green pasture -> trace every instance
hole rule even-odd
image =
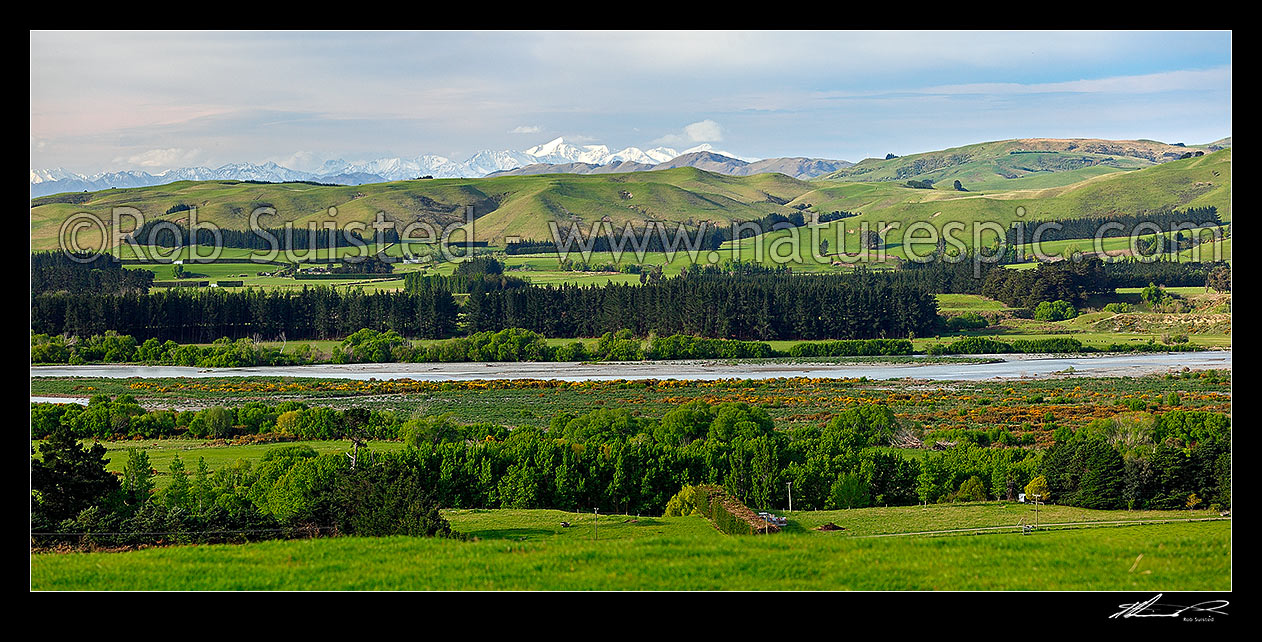
[[[199,459],[204,459],[210,470],[215,471],[241,461],[258,464],[267,450],[280,446],[297,445],[309,446],[319,453],[351,452],[352,446],[350,440],[304,441],[238,445],[194,439],[152,439],[144,440],[99,441],[106,449],[107,469],[111,472],[121,474],[129,458],[129,450],[134,448],[144,452],[148,455],[152,468],[157,471],[156,486],[161,489],[170,483],[169,469],[172,462],[178,455],[188,472],[196,470]],[[403,442],[371,441],[370,450],[385,452],[402,449]],[[32,451],[38,456],[39,441],[31,441]],[[92,441],[84,440],[84,445],[90,445]]]
[[[856,508],[850,510],[785,512],[775,509],[769,509],[790,519],[785,531],[808,533],[830,537],[850,537],[967,529],[984,529],[1002,527],[1016,527],[1024,524],[1035,525],[1035,508],[1032,504],[1015,502],[983,502],[955,504],[934,504],[913,506]],[[1040,525],[1181,519],[1202,519],[1218,517],[1217,512],[1207,510],[1185,511],[1141,510],[1096,510],[1051,504],[1039,504],[1037,520]],[[846,530],[824,532],[815,530],[829,522]]]
[[[1013,532],[972,535],[859,538],[807,530],[755,536],[726,536],[698,517],[601,516],[597,525],[589,512],[503,510],[445,511],[454,529],[477,537],[476,541],[398,537],[317,539],[236,545],[186,546],[108,553],[32,554],[31,585],[34,590],[361,590],[384,589],[423,590],[1131,590],[1136,591],[1231,590],[1231,525],[1224,521],[1037,531],[1026,536]]]

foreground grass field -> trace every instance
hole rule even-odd
[[[1040,531],[1027,536],[1014,533],[933,537],[856,538],[812,531],[786,532],[771,536],[735,537],[722,535],[699,517],[660,518],[601,516],[598,541],[589,516],[555,511],[449,511],[452,527],[480,538],[472,542],[406,538],[347,538],[166,548],[117,553],[38,554],[30,557],[33,590],[291,589],[598,590],[1230,590],[1231,530],[1227,521]],[[573,521],[573,528],[561,528],[562,520]]]

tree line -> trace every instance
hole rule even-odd
[[[31,293],[35,295],[54,292],[147,293],[152,286],[154,275],[151,271],[140,269],[125,269],[115,257],[105,254],[82,253],[71,257],[62,252],[32,252],[31,257]]]
[[[1092,295],[1153,283],[1231,288],[1228,264],[1124,261],[1104,262],[1097,258],[1041,264],[1034,270],[1017,270],[966,260],[907,263],[900,269],[875,273],[861,269],[849,274],[796,275],[787,268],[740,262],[690,267],[678,277],[642,278],[642,285],[536,286],[503,274],[502,264],[492,258],[450,276],[408,275],[403,292],[338,291],[328,287],[306,287],[296,292],[173,289],[149,294],[126,284],[153,279],[150,271],[85,266],[48,254],[33,255],[33,272],[40,274],[31,301],[32,333],[87,337],[113,331],[138,338],[197,343],[248,337],[315,339],[342,338],[364,328],[418,338],[446,338],[457,334],[520,328],[552,337],[598,336],[626,328],[636,336],[675,334],[745,340],[902,338],[931,335],[938,320],[934,293],[982,294],[1021,309],[1059,301],[1078,308]],[[469,291],[463,307],[457,304],[451,292]]]
[[[1097,257],[1091,257],[1084,260],[1042,263],[1034,270],[995,269],[988,272],[982,284],[980,293],[984,296],[1001,301],[1013,307],[1022,308],[1034,308],[1044,302],[1064,301],[1076,307],[1082,306],[1090,295],[1111,293],[1114,287],[1108,275],[1106,264]]]
[[[637,286],[614,284],[586,286],[565,285],[492,291],[473,290],[463,307],[470,332],[513,327],[528,329],[552,337],[595,336],[625,328],[637,336],[678,334],[750,340],[903,338],[930,334],[938,318],[936,298],[927,290],[869,273],[850,275],[777,276],[684,276],[656,280]]]
[[[485,282],[476,282],[463,308],[468,333],[520,327],[552,337],[595,336],[627,328],[637,336],[678,334],[751,340],[900,338],[930,334],[937,319],[936,301],[930,291],[864,272],[856,275],[714,277],[700,276],[650,280],[644,285],[527,287],[487,291]],[[326,339],[346,336],[364,328],[423,338],[445,338],[455,334],[459,307],[444,283],[425,282],[413,292],[338,291],[332,288],[306,287],[296,292],[263,291],[171,290],[144,295],[62,291],[32,298],[32,332],[36,334],[90,336],[111,330],[141,339],[174,340],[187,343],[207,343],[223,337],[285,337],[289,339]]]
[[[169,489],[154,494],[147,462],[130,461],[121,483],[104,470],[103,447],[80,447],[76,440],[82,425],[115,426],[135,421],[134,399],[93,401],[87,408],[38,413],[48,438],[32,461],[33,531],[82,533],[109,527],[126,530],[144,504],[159,498],[166,509],[150,519],[167,521],[178,507],[181,528],[197,523],[267,525],[274,528],[336,525],[358,534],[411,533],[407,515],[379,516],[380,528],[353,527],[339,511],[353,508],[336,500],[340,483],[365,483],[348,478],[378,465],[406,484],[403,497],[427,497],[426,508],[544,508],[661,514],[680,487],[702,484],[718,485],[751,508],[785,506],[790,481],[796,507],[806,510],[1015,498],[1025,487],[1038,486],[1048,502],[1091,508],[1189,508],[1230,506],[1230,421],[1224,414],[1177,410],[1160,415],[1126,413],[1079,428],[1060,427],[1049,450],[963,445],[907,459],[887,447],[903,427],[884,405],[862,404],[844,410],[825,423],[778,431],[764,409],[737,402],[712,405],[697,399],[655,418],[637,416],[625,409],[602,408],[581,414],[561,413],[545,428],[460,427],[448,417],[406,416],[357,408],[344,410],[249,404],[239,409],[214,408],[196,413],[157,412],[188,418],[186,430],[211,431],[241,420],[307,438],[362,435],[376,424],[407,444],[401,453],[360,452],[356,471],[344,453],[319,456],[305,446],[282,446],[269,451],[257,468],[242,461],[211,474],[203,462],[191,480],[180,463]],[[397,497],[372,483],[358,510],[376,511],[378,502],[398,510]],[[126,423],[113,420],[114,411],[128,416]],[[201,505],[187,503],[190,495],[204,498]],[[198,523],[195,515],[215,517]]]
[[[739,238],[744,239],[775,231],[805,226],[810,222],[803,211],[808,205],[788,215],[772,212],[757,220],[732,221],[727,227],[710,222],[698,227],[695,232],[682,227],[676,229],[673,233],[648,227],[638,231],[633,230],[624,235],[621,230],[615,230],[614,239],[607,235],[588,236],[571,232],[563,236],[560,244],[554,241],[521,240],[508,243],[504,249],[507,255],[549,254],[557,253],[565,246],[572,251],[579,250],[597,252],[630,251],[666,252],[693,249],[708,251],[719,249],[723,243]],[[859,215],[848,211],[836,210],[817,215],[817,222],[822,224]]]
[[[1091,216],[1060,220],[1032,220],[1013,223],[1007,230],[1007,244],[1016,244],[1019,238],[1021,244],[1033,242],[1035,233],[1039,231],[1039,241],[1044,242],[1071,239],[1095,239],[1099,233],[1101,238],[1128,237],[1138,232],[1154,234],[1153,226],[1157,226],[1157,233],[1169,231],[1185,226],[1201,227],[1222,225],[1222,221],[1215,206],[1189,208],[1183,211],[1172,209],[1146,212],[1135,214],[1116,214],[1104,216]]]
[[[344,337],[362,329],[390,330],[417,338],[445,338],[455,333],[458,307],[449,291],[437,288],[424,293],[341,291],[328,287],[305,287],[295,292],[267,291],[252,288],[238,291],[174,289],[146,294],[109,294],[86,292],[44,294],[32,298],[31,325],[33,334],[88,336],[103,335],[110,330],[139,339],[173,340],[183,343],[209,343],[226,336],[231,339],[253,337],[300,339],[327,339]]]
[[[31,360],[33,364],[139,363],[207,368],[302,365],[319,362],[348,363],[455,362],[548,362],[704,359],[744,359],[789,356],[864,356],[912,354],[912,343],[904,339],[839,340],[797,345],[787,352],[779,351],[762,342],[698,337],[686,335],[652,336],[642,341],[626,329],[605,333],[591,346],[579,341],[554,346],[538,333],[518,328],[482,332],[435,342],[416,343],[391,330],[380,331],[364,328],[346,337],[327,357],[305,343],[286,350],[265,345],[248,338],[233,340],[223,337],[208,345],[184,344],[150,338],[140,342],[134,337],[110,331],[88,337],[31,335]]]
[[[1168,287],[1212,287],[1221,291],[1230,290],[1231,266],[1226,262],[1197,262],[1169,260],[1142,261],[1138,259],[1129,258],[1108,262],[1105,267],[1112,287],[1145,287],[1150,284],[1156,284]]]

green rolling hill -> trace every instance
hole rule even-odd
[[[1143,168],[1102,172],[1100,164],[1068,171],[1033,173],[1015,179],[994,179],[999,187],[983,188],[987,181],[977,179],[967,193],[939,184],[937,189],[914,189],[869,172],[861,183],[848,176],[802,181],[779,174],[726,176],[689,167],[637,173],[588,175],[563,174],[463,179],[419,180],[355,186],[329,186],[300,183],[264,184],[228,181],[183,182],[160,186],[53,195],[31,201],[32,248],[55,249],[62,221],[81,211],[108,218],[114,207],[134,207],[151,220],[187,221],[188,211],[170,211],[177,206],[196,206],[199,219],[230,229],[248,229],[250,212],[259,207],[272,206],[278,215],[262,220],[267,227],[279,227],[289,220],[301,227],[311,223],[370,223],[378,212],[403,225],[417,220],[442,225],[460,221],[464,205],[475,206],[477,239],[498,244],[511,237],[540,240],[550,238],[549,223],[578,224],[582,230],[605,219],[620,228],[629,221],[638,227],[651,220],[697,223],[760,219],[769,213],[790,214],[799,206],[820,212],[844,210],[863,214],[847,224],[928,221],[936,224],[985,220],[1005,224],[1020,217],[1048,219],[1214,205],[1226,222],[1231,216],[1231,148],[1199,156],[1156,164],[1132,156],[1128,162],[1149,163]],[[953,165],[956,177],[964,171],[984,173],[982,160]],[[908,161],[907,157],[888,161],[887,171],[897,171],[894,161]],[[1010,154],[1014,157],[1040,156],[1036,154]]]
[[[905,182],[909,180],[931,180],[938,189],[951,189],[957,179],[969,190],[1024,189],[1062,186],[1104,174],[1139,169],[1178,159],[1186,153],[1210,153],[1210,146],[1188,147],[1149,141],[1115,141],[1095,139],[1018,139],[983,143],[886,159],[870,159],[821,177],[822,180]]]
[[[859,248],[857,231],[865,221],[871,229],[880,231],[893,223],[900,225],[881,235],[889,244],[901,242],[902,230],[916,221],[928,221],[939,229],[949,222],[968,223],[986,221],[1006,226],[1017,220],[1060,220],[1080,217],[1132,213],[1164,209],[1215,206],[1224,222],[1231,221],[1231,152],[1230,148],[1202,156],[1174,161],[1136,171],[1107,174],[1059,187],[968,193],[943,190],[910,188],[894,183],[848,183],[837,181],[812,181],[819,186],[789,204],[810,204],[812,210],[823,212],[838,210],[859,212],[860,216],[845,219],[832,225],[846,225],[846,249],[853,252]]]
[[[1045,219],[1059,219],[1170,208],[1216,206],[1224,220],[1231,220],[1231,148],[1202,156],[1174,161],[1131,172],[1114,172],[1056,187],[961,192],[943,189],[917,189],[890,182],[846,182],[838,180],[811,181],[817,188],[800,196],[788,205],[808,204],[816,211],[845,210],[883,218],[887,221],[933,220],[939,216],[965,221],[992,220],[999,222],[1014,220],[1018,207],[1024,207],[1027,215]]]
[[[355,186],[324,186],[301,183],[263,184],[227,181],[183,182],[160,186],[57,195],[33,199],[31,212],[32,246],[39,249],[56,247],[60,223],[78,211],[107,217],[115,207],[134,207],[150,220],[188,221],[188,211],[166,212],[177,205],[195,206],[200,220],[233,229],[248,229],[251,211],[267,205],[276,209],[279,216],[262,219],[266,226],[279,227],[289,220],[300,226],[331,221],[343,224],[355,221],[370,223],[378,212],[401,224],[422,221],[440,225],[460,221],[465,204],[475,206],[477,239],[498,242],[507,237],[550,239],[549,221],[568,226],[572,221],[583,228],[606,219],[620,227],[628,221],[638,226],[649,220],[692,222],[760,219],[771,212],[792,213],[784,204],[813,189],[810,184],[776,173],[733,178],[688,167],[661,171],[602,175],[576,175],[566,174],[465,179],[418,180]]]

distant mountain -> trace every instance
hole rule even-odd
[[[766,159],[750,163],[746,169],[746,175],[775,172],[802,179],[818,177],[853,165],[850,161],[797,157]]]
[[[617,161],[604,165],[585,163],[560,163],[556,164],[536,163],[513,169],[496,172],[488,175],[488,177],[505,176],[520,176],[550,174],[598,174],[635,172],[648,171],[654,169],[655,165],[626,161]]]
[[[662,162],[647,164],[640,162],[616,162],[603,165],[588,163],[535,164],[494,173],[489,176],[556,174],[593,174],[650,171],[688,167],[692,167],[715,173],[737,176],[771,173],[780,173],[798,179],[812,178],[850,166],[848,161],[802,158],[780,158],[766,159],[750,162],[706,149],[684,153]]]
[[[346,184],[408,180],[424,176],[439,178],[476,178],[499,172],[540,164],[552,165],[581,164],[597,167],[627,167],[616,171],[632,171],[634,165],[652,166],[672,159],[680,154],[673,149],[661,146],[646,150],[631,146],[612,153],[606,145],[574,145],[561,138],[523,150],[482,150],[461,163],[438,155],[422,155],[412,158],[385,158],[361,162],[349,162],[339,159],[326,161],[319,169],[310,172],[293,170],[271,162],[261,164],[233,163],[216,168],[196,167],[172,169],[156,174],[140,171],[107,172],[89,176],[75,173],[59,168],[30,170],[31,197],[71,191],[95,191],[113,188],[154,186],[184,180],[250,180],[270,182],[301,181]],[[709,145],[702,145],[687,151],[710,150]],[[592,169],[591,173],[610,171]]]
[[[717,173],[733,175],[739,173],[743,176],[745,169],[749,164],[745,161],[709,151],[696,151],[698,152],[685,153],[660,165],[654,169],[670,169],[682,167],[692,167]]]
[[[614,152],[604,145],[578,145],[559,138],[523,150],[482,150],[463,162],[429,154],[408,158],[387,158],[358,162],[331,159],[312,172],[293,170],[275,163],[232,163],[215,168],[193,167],[173,169],[155,174],[142,171],[105,172],[89,176],[59,168],[30,170],[31,197],[62,193],[151,186],[186,180],[245,180],[269,182],[299,181],[351,185],[408,180],[426,176],[437,178],[473,178],[508,175],[625,173],[688,167],[733,176],[778,173],[797,179],[817,178],[850,182],[929,180],[949,188],[957,180],[968,190],[1006,189],[1009,179],[1025,178],[1032,188],[1057,186],[1112,172],[1133,170],[1231,146],[1230,137],[1204,145],[1169,144],[1150,140],[1056,139],[1038,138],[997,141],[885,159],[866,159],[856,164],[847,161],[797,157],[761,159],[742,158],[704,143],[680,152],[664,146],[645,150],[631,146]]]
[[[561,173],[594,174],[640,171],[673,167],[694,166],[722,173],[742,175],[752,159],[741,159],[730,153],[717,151],[708,144],[702,144],[679,153],[675,149],[660,146],[645,150],[632,146],[612,152],[607,145],[577,145],[560,137],[524,150],[482,150],[463,162],[429,154],[408,158],[386,158],[351,163],[340,159],[330,160],[314,171],[293,170],[275,163],[232,163],[216,168],[199,167],[177,168],[154,174],[142,171],[110,172],[87,176],[60,169],[31,169],[30,174],[31,197],[36,197],[65,192],[97,191],[113,188],[147,187],[186,180],[241,180],[271,182],[313,182],[349,185],[407,180],[425,176],[436,178],[476,178],[491,175]],[[791,169],[793,177],[817,175]],[[829,171],[845,166],[836,161],[820,161],[835,164]]]

